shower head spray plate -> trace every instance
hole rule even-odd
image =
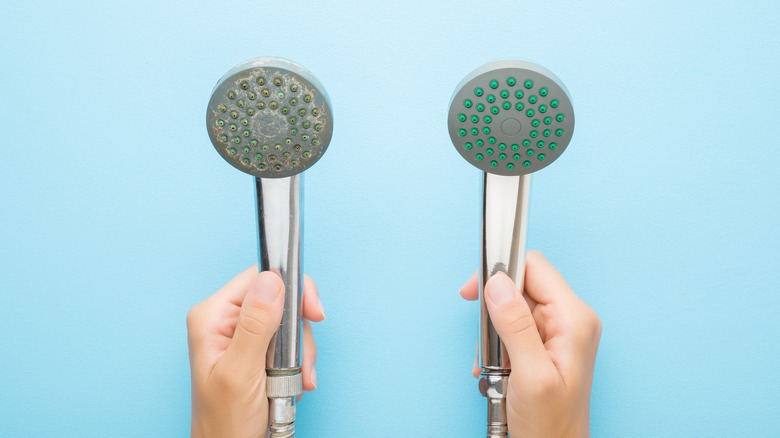
[[[333,130],[333,119],[330,101],[326,92],[314,75],[298,64],[282,58],[257,58],[238,65],[229,71],[215,86],[207,110],[207,127],[211,141],[218,153],[229,163],[238,169],[257,177],[270,178],[288,177],[302,172],[319,160],[329,145]]]
[[[514,176],[529,174],[548,166],[560,156],[569,144],[574,128],[574,115],[570,96],[564,84],[552,72],[531,62],[515,60],[500,60],[487,64],[472,72],[458,85],[450,103],[448,118],[449,135],[458,152],[469,162],[483,171],[495,174]]]

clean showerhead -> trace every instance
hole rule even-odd
[[[457,87],[450,102],[448,117],[449,135],[458,152],[469,162],[482,171],[482,216],[481,259],[479,272],[480,320],[479,363],[482,373],[479,385],[480,391],[488,400],[488,438],[506,438],[508,433],[506,399],[511,365],[523,367],[523,364],[510,364],[506,350],[491,321],[483,294],[485,285],[491,276],[501,271],[509,276],[521,292],[524,288],[525,250],[529,205],[531,174],[549,165],[561,155],[571,140],[574,128],[574,114],[570,97],[563,83],[547,69],[527,61],[513,60],[500,60],[486,64],[467,75]]]
[[[317,162],[329,145],[333,130],[332,111],[329,98],[325,90],[313,74],[300,65],[286,59],[269,57],[255,59],[239,64],[223,76],[214,88],[207,110],[207,125],[210,138],[218,153],[229,163],[241,171],[263,178],[278,178],[292,176],[305,170]]]
[[[450,103],[448,118],[449,135],[458,152],[469,162],[484,172],[501,175],[514,176],[529,174],[548,166],[560,156],[569,144],[574,128],[574,115],[570,97],[564,84],[550,71],[531,62],[515,60],[499,60],[487,64],[470,73],[457,87]]]

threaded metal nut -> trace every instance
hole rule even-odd
[[[295,397],[303,393],[302,382],[302,374],[294,374],[296,375],[282,376],[271,376],[267,377],[266,394],[268,398],[272,398]]]
[[[483,374],[479,382],[479,389],[482,395],[491,399],[496,398],[505,399],[507,396],[508,380],[508,376]]]
[[[291,438],[295,436],[295,427],[294,423],[289,424],[279,425],[272,423],[269,426],[270,438]]]

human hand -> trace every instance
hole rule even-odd
[[[492,322],[506,347],[512,367],[507,394],[507,410],[509,434],[518,437],[589,437],[589,406],[596,354],[601,333],[601,322],[596,313],[573,292],[559,272],[537,251],[528,251],[526,258],[525,285],[525,296],[516,289],[512,280],[502,272],[492,276],[485,286],[486,303]],[[464,285],[460,293],[466,300],[478,299],[478,280],[476,274]],[[475,362],[474,371],[475,378],[481,373]]]
[[[270,342],[280,323],[284,304],[284,286],[280,277],[272,272],[257,273],[257,266],[252,266],[231,280],[217,292],[191,309],[187,316],[188,338],[192,386],[192,412],[191,435],[195,437],[266,437],[268,417],[268,400],[266,396],[266,353]],[[302,312],[304,319],[302,365],[303,388],[308,391],[316,389],[316,374],[315,369],[316,349],[309,321],[318,322],[326,319],[315,284],[309,277],[305,277],[302,304]]]

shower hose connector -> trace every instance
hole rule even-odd
[[[302,377],[299,369],[295,374],[287,375],[269,375],[267,378],[267,386],[266,391],[269,402],[269,438],[293,438],[295,434],[296,398],[303,393],[302,382]]]
[[[479,388],[482,395],[486,397],[488,401],[487,416],[487,438],[508,438],[508,431],[506,405],[506,396],[508,385],[508,371],[500,371],[483,369],[482,375],[479,381]]]

